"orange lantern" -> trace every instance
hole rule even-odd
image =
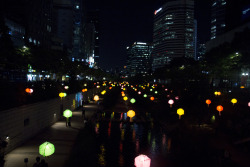
[[[221,116],[221,111],[223,111],[223,106],[219,105],[218,107],[217,105],[217,109],[216,107],[217,111],[219,111],[219,115]]]
[[[153,96],[149,98],[151,99],[149,100],[154,101],[155,98]]]
[[[29,93],[30,89],[28,88],[25,89],[26,93]]]
[[[211,103],[211,101],[212,100],[208,99],[207,98],[206,103],[208,106],[208,108]]]
[[[82,89],[82,92],[85,92],[85,89]]]
[[[221,94],[221,92],[217,92],[217,95],[220,96]]]

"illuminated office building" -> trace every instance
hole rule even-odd
[[[152,70],[163,67],[170,62],[172,58],[181,57],[190,57],[194,58],[194,16],[194,0],[170,0],[157,10],[155,10],[154,15],[153,41],[154,48],[152,54]]]
[[[211,8],[211,34],[210,39],[214,39],[218,36],[223,34],[245,23],[250,21],[250,1],[248,0],[213,0]]]
[[[140,42],[134,42],[133,46],[127,47],[127,65],[126,70],[128,75],[131,76],[135,76],[136,74],[140,74],[144,75],[148,73],[151,68],[150,57],[152,50],[153,47],[152,44]]]

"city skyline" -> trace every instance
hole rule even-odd
[[[88,2],[87,7],[90,9],[94,9],[98,8],[100,11],[100,24],[101,28],[100,32],[100,66],[105,69],[114,69],[118,67],[123,67],[126,63],[127,56],[126,53],[126,47],[130,45],[135,42],[153,42],[153,23],[154,11],[158,9],[163,5],[165,1],[160,0],[156,1],[151,0],[144,2],[128,0],[129,1],[115,2],[99,2],[99,0]],[[195,7],[194,16],[198,21],[198,34],[199,40],[202,44],[209,39],[210,35],[210,0],[201,1],[195,1]]]

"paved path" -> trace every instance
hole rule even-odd
[[[79,111],[74,111],[71,121],[71,127],[66,127],[65,120],[59,121],[50,127],[46,129],[36,136],[32,138],[19,147],[18,147],[9,153],[5,156],[5,162],[4,167],[23,167],[32,167],[34,163],[37,156],[44,160],[48,163],[49,167],[63,167],[70,156],[72,148],[79,132],[85,126],[83,122],[82,113],[79,109]],[[49,157],[42,157],[39,153],[39,145],[46,141],[50,142],[55,145],[55,153]],[[90,104],[85,106],[86,112],[85,114],[87,118],[92,117],[97,109],[97,104]],[[27,166],[24,162],[24,158],[28,158]]]

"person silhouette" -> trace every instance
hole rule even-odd
[[[39,167],[48,167],[48,163],[46,163],[44,159],[42,159]]]
[[[36,157],[36,161],[33,165],[33,167],[40,167],[40,157]]]

